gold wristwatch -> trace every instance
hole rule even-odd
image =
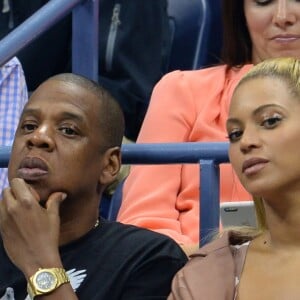
[[[68,276],[63,268],[47,268],[42,269],[39,269],[34,275],[30,277],[27,286],[27,291],[31,299],[32,299],[36,296],[47,294],[53,291],[63,284],[69,282],[69,280]]]

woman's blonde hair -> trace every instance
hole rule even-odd
[[[252,79],[265,77],[281,79],[286,82],[292,93],[299,97],[300,93],[300,60],[296,58],[285,57],[283,58],[276,58],[268,59],[256,65],[247,72],[242,78],[239,82],[235,90],[241,85],[246,82]]]

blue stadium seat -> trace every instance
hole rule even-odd
[[[110,200],[110,205],[108,210],[107,219],[112,221],[116,221],[117,217],[122,201],[123,191],[122,193],[124,181],[126,179],[122,179],[124,180],[120,181],[115,190]]]
[[[222,0],[209,0],[208,3],[209,3],[211,19],[210,26],[209,34],[208,35],[206,55],[207,55],[202,64],[202,66],[208,66],[216,64],[221,62],[221,50],[223,41],[222,38],[222,19],[221,12]]]
[[[184,70],[199,69],[213,64],[219,61],[219,57],[221,45],[220,2],[220,0],[168,0],[168,13],[170,17],[170,23],[172,34],[172,43],[171,54],[169,64],[169,71],[179,69]]]

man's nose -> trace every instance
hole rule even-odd
[[[36,147],[43,148],[49,151],[53,150],[54,144],[53,133],[51,128],[49,126],[45,125],[41,125],[28,135],[27,146],[30,147]]]

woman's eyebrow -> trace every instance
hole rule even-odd
[[[267,104],[260,106],[253,111],[252,115],[256,115],[260,113],[266,109],[269,108],[275,108],[273,107],[281,108],[281,106],[277,104],[273,103],[269,104]]]
[[[241,122],[238,118],[234,117],[231,117],[227,119],[226,124],[227,125],[239,123],[241,123]]]
[[[255,110],[250,114],[254,116],[259,114],[263,111],[268,108],[283,108],[279,105],[274,103],[270,103],[272,104],[268,104],[262,105],[255,109]],[[233,123],[241,123],[240,119],[236,117],[229,117],[226,122],[227,125]]]

